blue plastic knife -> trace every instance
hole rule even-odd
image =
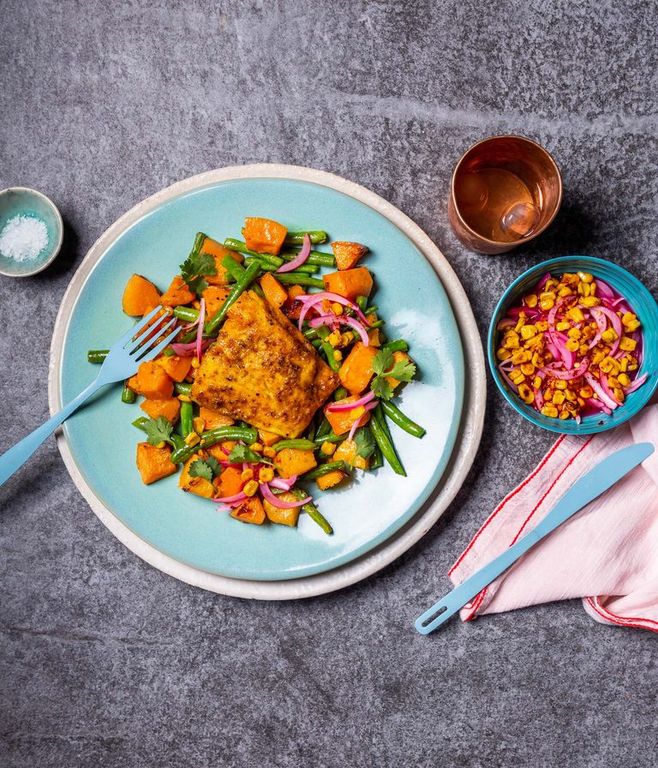
[[[653,444],[647,442],[632,445],[611,454],[579,479],[561,498],[556,505],[539,524],[508,549],[470,577],[416,619],[415,627],[420,634],[428,635],[449,619],[544,537],[604,492],[653,453],[655,449]]]

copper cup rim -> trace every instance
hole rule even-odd
[[[474,237],[495,247],[504,246],[509,246],[509,250],[530,241],[544,232],[554,220],[561,206],[563,191],[562,177],[558,164],[548,150],[537,142],[527,137],[516,134],[502,134],[487,137],[470,146],[461,156],[452,173],[450,193],[454,211],[461,225]],[[485,237],[471,227],[464,219],[458,205],[455,193],[455,182],[458,171],[466,158],[473,150],[482,145],[497,139],[513,139],[532,144],[546,156],[555,173],[558,184],[558,193],[556,202],[552,213],[540,228],[517,240],[511,242],[507,241],[500,241]]]

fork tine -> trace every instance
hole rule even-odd
[[[169,316],[165,315],[154,323],[146,328],[140,336],[130,341],[125,347],[129,354],[137,352],[142,345],[150,337],[156,338],[168,329],[176,319]],[[163,326],[164,321],[168,319],[170,318],[167,325]]]
[[[158,312],[163,308],[160,305],[154,309],[139,322],[131,327],[116,343],[117,346],[124,346],[139,332],[145,327],[148,322],[154,318]]]
[[[171,320],[163,326],[157,327],[149,334],[150,338],[148,338],[140,344],[134,345],[136,346],[129,351],[130,356],[141,357],[151,349],[165,333],[169,331],[172,326],[176,325],[176,330],[180,330],[177,325],[178,321],[177,318],[171,318]]]
[[[175,338],[178,333],[180,329],[177,326],[163,341],[140,358],[140,362],[149,361],[151,360],[164,350],[167,345]]]

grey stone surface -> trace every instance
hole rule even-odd
[[[49,342],[59,301],[83,254],[108,225],[140,199],[185,176],[227,164],[278,160],[334,171],[377,191],[415,219],[441,247],[465,285],[483,331],[499,293],[520,270],[542,258],[576,251],[613,258],[658,290],[656,2],[404,2],[140,3],[3,1],[0,29],[0,184],[37,186],[59,203],[67,228],[63,255],[45,274],[18,282],[0,276],[1,452],[45,416]],[[428,640],[414,633],[410,620],[448,587],[446,570],[490,509],[538,460],[552,438],[520,421],[491,391],[484,440],[472,475],[445,517],[416,547],[382,573],[338,594],[297,603],[271,604],[230,599],[196,590],[151,569],[122,547],[92,514],[67,475],[51,440],[32,464],[0,489],[0,764],[3,768],[103,766],[482,766],[655,766],[657,761],[655,636],[599,626],[573,601],[450,626]],[[451,235],[445,211],[451,167],[470,142],[499,131],[533,136],[553,151],[563,170],[566,192],[563,210],[549,234],[524,251],[496,258],[468,254]]]

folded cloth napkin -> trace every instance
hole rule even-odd
[[[530,475],[501,502],[481,527],[448,573],[453,582],[459,584],[515,542],[542,519],[577,479],[611,453],[630,444],[647,441],[656,444],[657,451],[605,493],[549,535],[483,591],[461,611],[461,620],[468,621],[482,614],[502,612],[539,603],[579,597],[588,613],[601,623],[658,631],[658,405],[650,405],[628,423],[608,432],[586,437],[561,436]]]

